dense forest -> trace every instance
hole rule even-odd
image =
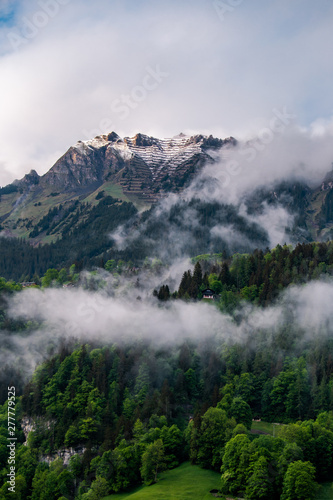
[[[28,281],[35,280],[37,276],[41,276],[50,268],[60,268],[64,266],[69,266],[75,262],[80,269],[90,268],[94,265],[103,266],[103,255],[112,245],[109,235],[118,225],[126,222],[138,212],[133,204],[125,202],[119,204],[117,200],[109,196],[102,199],[97,206],[92,208],[84,204],[74,203],[71,208],[64,209],[60,207],[51,210],[48,215],[43,218],[30,234],[37,236],[42,232],[51,234],[55,228],[55,219],[60,216],[65,219],[62,226],[62,237],[53,243],[36,246],[32,246],[28,240],[0,237],[0,275],[8,279],[13,279],[17,281]],[[58,219],[57,228],[60,223]]]
[[[292,332],[282,332],[268,349],[263,333],[246,345],[217,345],[207,342],[196,345],[186,342],[172,349],[157,349],[141,342],[128,346],[95,347],[87,345],[74,349],[64,344],[60,353],[39,367],[33,379],[25,388],[18,410],[20,416],[27,415],[34,426],[26,445],[20,444],[17,455],[17,498],[83,498],[101,498],[95,491],[116,492],[142,481],[149,484],[155,481],[155,471],[175,467],[185,460],[222,472],[222,488],[224,492],[256,499],[259,487],[263,498],[315,498],[316,482],[332,479],[332,452],[333,440],[332,341],[310,342],[303,348],[293,346]],[[275,437],[258,435],[249,433],[253,417],[288,424],[280,427]],[[44,460],[63,447],[77,450],[66,467],[60,458],[50,463]],[[6,480],[6,403],[2,408],[2,479]],[[296,492],[295,477],[301,473],[307,486],[306,496],[285,496],[289,490]],[[2,489],[3,498],[11,498],[5,485]],[[22,444],[24,440],[22,433],[18,433]]]
[[[142,483],[149,485],[158,480],[159,472],[176,467],[184,461],[221,472],[221,494],[254,499],[315,499],[320,483],[333,480],[333,343],[330,322],[321,326],[320,334],[309,336],[307,331],[289,319],[272,331],[262,326],[252,327],[242,339],[225,339],[203,334],[201,339],[181,338],[176,342],[161,344],[139,338],[107,343],[96,340],[82,345],[75,339],[66,339],[37,369],[28,384],[18,369],[6,367],[1,376],[4,388],[1,392],[0,425],[0,451],[1,499],[97,500],[112,492],[118,492]],[[158,307],[169,308],[171,303],[191,302],[200,307],[203,289],[210,287],[215,291],[215,300],[208,302],[212,308],[220,311],[222,331],[224,313],[237,325],[241,320],[242,309],[248,304],[264,311],[278,302],[284,290],[320,280],[330,283],[333,267],[333,243],[329,242],[284,246],[229,256],[225,253],[199,255],[193,259],[193,270],[185,271],[177,289],[173,289],[165,282],[148,298]],[[28,336],[31,331],[46,326],[41,323],[15,319],[8,314],[7,305],[13,296],[26,293],[20,284],[1,278],[0,283],[1,298],[1,331],[8,339]],[[16,415],[18,423],[16,453],[16,495],[8,491],[7,471],[7,386],[17,386]],[[36,280],[36,288],[86,287],[94,293],[89,274],[82,275],[75,263],[69,267],[49,269]],[[135,283],[143,272],[162,276],[166,266],[162,262],[146,260],[142,268],[133,267],[133,263],[110,259],[104,265],[107,274]],[[253,419],[274,424],[274,435],[257,433],[253,429]]]

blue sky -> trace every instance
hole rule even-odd
[[[15,26],[15,20],[16,14],[20,6],[18,1],[14,0],[2,0],[0,3],[0,25],[3,29],[6,26]]]
[[[272,118],[273,109],[286,107],[295,117],[296,123],[304,133],[331,134],[333,109],[333,65],[331,56],[333,9],[332,0],[281,0],[274,2],[255,0],[241,2],[205,0],[163,1],[97,0],[35,0],[26,1],[0,0],[0,186],[33,168],[43,174],[69,146],[78,140],[114,129],[121,135],[131,135],[139,131],[152,135],[169,137],[182,131],[186,133],[205,133],[220,136],[250,137],[262,129]],[[163,74],[153,81],[150,72]],[[220,12],[223,4],[230,6],[224,14]],[[130,104],[124,103],[130,95]]]

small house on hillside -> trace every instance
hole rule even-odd
[[[207,299],[214,300],[216,296],[216,294],[214,290],[210,289],[206,289],[202,291],[202,297],[203,299]]]
[[[63,283],[63,288],[75,288],[75,284],[71,283],[65,283],[64,285]]]
[[[22,282],[20,283],[23,288],[31,287],[36,286],[36,283],[34,282]]]

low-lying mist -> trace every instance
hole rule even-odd
[[[294,349],[296,344],[300,347],[315,339],[325,339],[333,334],[333,319],[331,315],[331,306],[333,298],[333,280],[312,282],[301,286],[293,286],[283,292],[275,305],[265,308],[259,308],[243,303],[233,316],[221,313],[214,304],[205,302],[186,302],[179,300],[172,300],[162,305],[151,294],[141,295],[140,299],[137,291],[130,287],[123,287],[121,293],[111,298],[105,291],[92,291],[81,289],[34,289],[26,290],[13,296],[8,305],[8,312],[11,318],[32,322],[29,330],[19,334],[1,333],[1,365],[19,366],[27,381],[37,364],[57,350],[62,342],[74,340],[80,343],[91,343],[95,345],[127,345],[139,341],[147,342],[156,348],[181,346],[185,341],[191,341],[198,345],[208,341],[214,345],[217,352],[225,344],[237,343],[251,345],[254,350],[259,343],[265,343],[269,347],[274,338],[287,328],[289,332],[289,338],[286,349]]]

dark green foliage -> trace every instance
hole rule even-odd
[[[239,434],[229,440],[225,447],[223,458],[222,473],[222,491],[226,494],[230,493],[235,496],[241,495],[253,500],[258,499],[272,500],[276,499],[295,500],[301,499],[305,500],[315,498],[315,493],[317,489],[315,481],[316,469],[312,462],[303,461],[300,450],[294,442],[292,446],[281,439],[268,436],[263,436],[250,440],[249,436]]]
[[[105,193],[103,189],[102,191],[101,191],[96,195],[95,199],[98,200],[102,199],[105,195]]]
[[[64,224],[64,222],[68,217],[71,214],[78,208],[79,204],[78,199],[74,202],[66,209],[64,209],[62,205],[57,206],[49,210],[48,214],[41,219],[30,234],[29,237],[34,238],[45,231],[46,231],[46,234],[52,234]],[[54,196],[54,193],[50,195]]]
[[[325,197],[324,202],[321,208],[321,214],[324,225],[333,221],[333,191],[331,190],[330,190]]]
[[[231,434],[231,431],[235,425],[235,421],[229,421],[225,412],[217,408],[209,408],[202,418],[200,428],[198,429],[197,442],[197,463],[203,467],[207,468],[211,468],[219,471],[222,463],[222,452],[224,446]]]
[[[16,185],[12,184],[10,184],[4,187],[0,188],[0,198],[1,200],[1,195],[12,194],[10,193],[18,192],[19,190],[19,189]]]
[[[250,429],[252,424],[252,415],[251,408],[248,403],[241,398],[237,397],[233,399],[229,412],[232,417],[238,422],[236,423],[244,424],[247,429]]]
[[[33,416],[37,424],[29,439],[29,448],[21,447],[18,454],[18,468],[25,494],[37,499],[48,492],[49,498],[73,498],[74,491],[90,496],[95,491],[117,492],[141,481],[140,469],[146,483],[156,480],[159,464],[174,468],[190,455],[192,461],[204,467],[219,470],[222,464],[222,483],[224,491],[233,495],[246,494],[249,498],[278,499],[282,491],[295,486],[286,476],[289,465],[300,460],[314,464],[317,480],[329,480],[332,476],[333,422],[332,413],[322,413],[315,422],[310,420],[282,426],[276,432],[279,437],[262,436],[249,439],[245,426],[236,424],[244,422],[249,426],[249,408],[258,414],[265,391],[272,401],[279,396],[283,405],[288,405],[289,396],[296,400],[292,380],[296,381],[303,372],[311,373],[313,368],[307,366],[314,354],[310,348],[308,357],[300,356],[298,360],[289,358],[276,372],[271,385],[272,367],[277,365],[279,353],[258,343],[255,354],[248,348],[223,345],[220,363],[214,369],[212,354],[216,349],[213,344],[200,350],[186,342],[180,351],[157,351],[139,342],[126,348],[114,347],[93,348],[85,345],[71,353],[67,349],[41,366],[25,391],[22,401],[24,411]],[[37,453],[49,453],[64,446],[84,445],[88,450],[82,458],[73,458],[67,470],[60,463],[51,466],[37,465]],[[283,381],[283,372],[291,381],[285,390],[277,391],[276,379]],[[220,389],[220,397],[215,395],[211,380],[215,369],[220,375],[215,379]],[[332,350],[327,345],[314,350],[320,357],[324,352],[328,358]],[[286,406],[282,406],[282,414],[273,416],[279,421],[286,417]],[[162,458],[151,445],[161,442]],[[189,410],[194,413],[194,418],[185,430]],[[214,398],[219,407],[209,407],[209,398]],[[313,412],[311,401],[306,413]],[[164,373],[166,360],[169,368]],[[331,378],[327,370],[327,381]]]
[[[316,493],[318,486],[315,481],[315,467],[309,462],[296,461],[290,464],[286,473],[283,485],[283,490],[281,500],[311,500],[315,498]]]
[[[88,268],[94,265],[101,265],[101,257],[112,245],[108,235],[120,225],[136,214],[136,208],[130,203],[120,203],[108,196],[103,198],[97,206],[88,211],[86,206],[74,205],[65,211],[61,207],[56,207],[50,211],[48,215],[43,218],[33,231],[35,236],[42,231],[47,231],[51,234],[60,228],[62,236],[57,242],[36,247],[32,247],[29,243],[21,239],[8,238],[0,238],[0,274],[6,278],[20,280],[22,276],[32,279],[35,274],[42,276],[48,268],[57,268],[68,267],[75,262],[82,268]],[[83,222],[79,222],[79,211],[86,211],[87,215]]]
[[[197,262],[194,268],[193,275],[190,288],[189,290],[189,294],[191,298],[197,298],[201,287],[203,283],[203,279],[202,270],[200,263],[201,262]]]
[[[222,492],[236,494],[243,491],[244,492],[246,481],[247,472],[249,465],[249,454],[250,440],[245,434],[239,434],[232,438],[228,441],[225,447],[221,462],[223,464],[221,469],[222,475]]]
[[[233,284],[233,279],[230,273],[230,271],[229,266],[227,262],[223,262],[221,271],[218,278],[222,285],[227,291]]]
[[[192,275],[190,270],[186,272],[184,272],[178,291],[178,297],[181,298],[188,298],[190,297],[189,292],[191,290],[192,286]]]
[[[168,285],[162,285],[162,286],[157,294],[157,298],[162,301],[166,301],[170,299],[170,291]]]
[[[270,475],[269,474],[269,465],[266,458],[262,455],[254,464],[252,473],[249,478],[247,483],[246,492],[246,498],[250,500],[271,500],[273,495],[273,487]]]
[[[177,294],[178,298],[192,299],[201,298],[200,290],[210,287],[215,292],[220,295],[219,305],[221,310],[230,314],[236,309],[242,299],[248,301],[256,305],[267,306],[276,300],[280,291],[292,284],[300,284],[318,278],[322,275],[333,276],[333,245],[331,241],[326,243],[308,243],[298,244],[294,249],[286,245],[282,247],[279,245],[271,251],[256,250],[251,254],[234,254],[232,258],[219,263],[210,264],[202,260],[197,260],[193,274],[190,269],[184,273]],[[201,264],[207,269],[206,273],[203,277]]]
[[[145,451],[142,456],[142,465],[140,469],[141,474],[144,484],[149,485],[157,482],[157,478],[158,472],[162,471],[165,467],[165,463],[164,448],[163,443],[161,439],[158,439],[152,443],[148,445]]]

